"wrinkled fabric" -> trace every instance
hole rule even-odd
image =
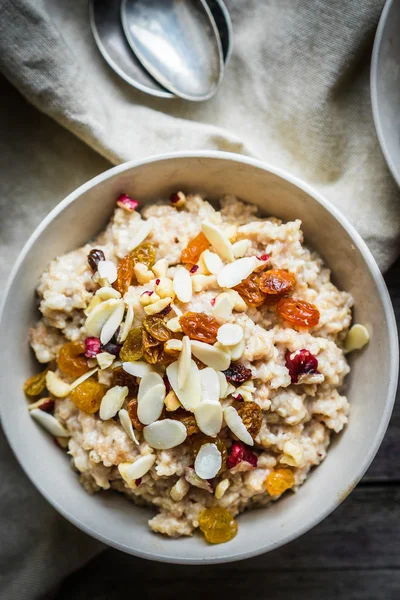
[[[104,61],[94,43],[89,24],[86,0],[0,0],[0,113],[1,125],[0,148],[0,276],[3,282],[26,237],[52,207],[76,187],[113,164],[175,150],[221,150],[253,156],[294,173],[319,190],[349,218],[366,241],[382,269],[386,269],[398,255],[400,224],[400,194],[386,167],[374,130],[369,97],[369,60],[375,31],[384,0],[351,0],[295,2],[291,0],[225,0],[233,19],[234,47],[222,87],[215,98],[204,103],[157,99],[135,90],[119,78]],[[0,600],[28,600],[52,594],[63,577],[90,559],[102,547],[57,515],[21,473],[3,437],[0,441],[1,509]]]

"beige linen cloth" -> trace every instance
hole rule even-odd
[[[400,195],[384,163],[374,131],[369,96],[369,60],[375,30],[384,0],[226,0],[234,24],[234,50],[223,84],[216,98],[200,104],[153,98],[131,88],[114,74],[99,54],[90,31],[86,0],[0,0],[0,68],[4,77],[0,80],[1,134],[0,193],[1,236],[0,275],[3,280],[26,237],[46,213],[72,189],[113,164],[158,153],[178,150],[215,149],[251,155],[288,170],[312,184],[346,214],[367,242],[382,269],[386,269],[397,255],[400,226]],[[63,576],[89,559],[101,547],[56,515],[28,482],[1,437],[0,556],[0,600],[34,599],[50,592]]]

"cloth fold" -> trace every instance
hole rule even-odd
[[[400,233],[400,194],[386,167],[375,135],[369,96],[369,59],[375,30],[384,0],[351,0],[295,2],[288,0],[225,0],[233,19],[234,49],[222,87],[214,100],[198,104],[150,97],[134,89],[119,78],[101,58],[90,31],[87,3],[83,0],[0,0],[0,71],[38,111],[21,99],[5,79],[0,81],[0,101],[2,125],[0,177],[1,277],[5,276],[28,233],[63,196],[84,181],[113,164],[158,153],[180,150],[214,149],[251,155],[294,173],[313,185],[346,214],[367,242],[382,269],[386,269],[397,256]],[[0,520],[2,539],[7,541],[0,556],[0,600],[29,600],[48,593],[66,573],[88,559],[101,547],[59,518],[23,477],[2,440],[0,470],[3,482],[8,482],[0,498],[0,511],[13,518]],[[17,502],[20,493],[29,497],[29,503]],[[47,560],[52,561],[52,569],[40,568]],[[36,543],[26,543],[33,534]]]

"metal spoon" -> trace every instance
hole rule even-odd
[[[213,96],[222,80],[224,67],[221,42],[215,21],[205,0],[121,0],[121,18],[124,31],[128,41],[138,58],[153,77],[164,87],[179,96],[188,100],[199,101],[207,100]]]

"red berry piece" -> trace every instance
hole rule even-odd
[[[285,356],[286,366],[290,375],[292,383],[297,383],[300,375],[307,374],[314,374],[318,373],[318,360],[311,352],[306,349],[302,349],[291,353],[287,351]]]

